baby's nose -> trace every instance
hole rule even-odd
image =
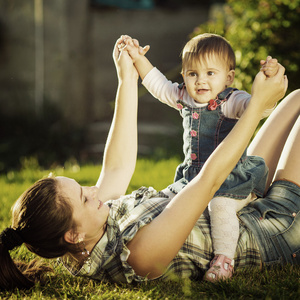
[[[196,84],[200,84],[205,82],[205,76],[203,75],[199,75],[198,77],[197,75]]]

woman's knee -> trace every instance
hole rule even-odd
[[[288,101],[288,104],[293,106],[293,109],[295,109],[295,108],[300,110],[300,89],[296,89],[298,90],[295,90],[288,95],[286,96],[285,101]]]

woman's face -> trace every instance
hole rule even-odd
[[[99,200],[98,195],[99,190],[96,186],[90,187],[83,187],[74,180],[66,177],[56,177],[59,184],[59,190],[63,195],[69,199],[70,203],[73,208],[73,218],[77,225],[76,232],[79,238],[83,238],[85,243],[95,243],[99,241],[103,234],[105,230],[107,220],[109,211],[109,207],[105,204]]]

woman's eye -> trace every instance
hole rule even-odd
[[[84,202],[85,204],[88,200],[87,197],[84,197]]]

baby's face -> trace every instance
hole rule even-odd
[[[211,99],[215,99],[219,93],[232,84],[234,77],[234,70],[228,70],[228,67],[224,60],[219,57],[213,55],[208,57],[202,61],[197,61],[193,62],[183,69],[183,73],[182,73],[187,91],[190,96],[198,103],[208,103]]]

